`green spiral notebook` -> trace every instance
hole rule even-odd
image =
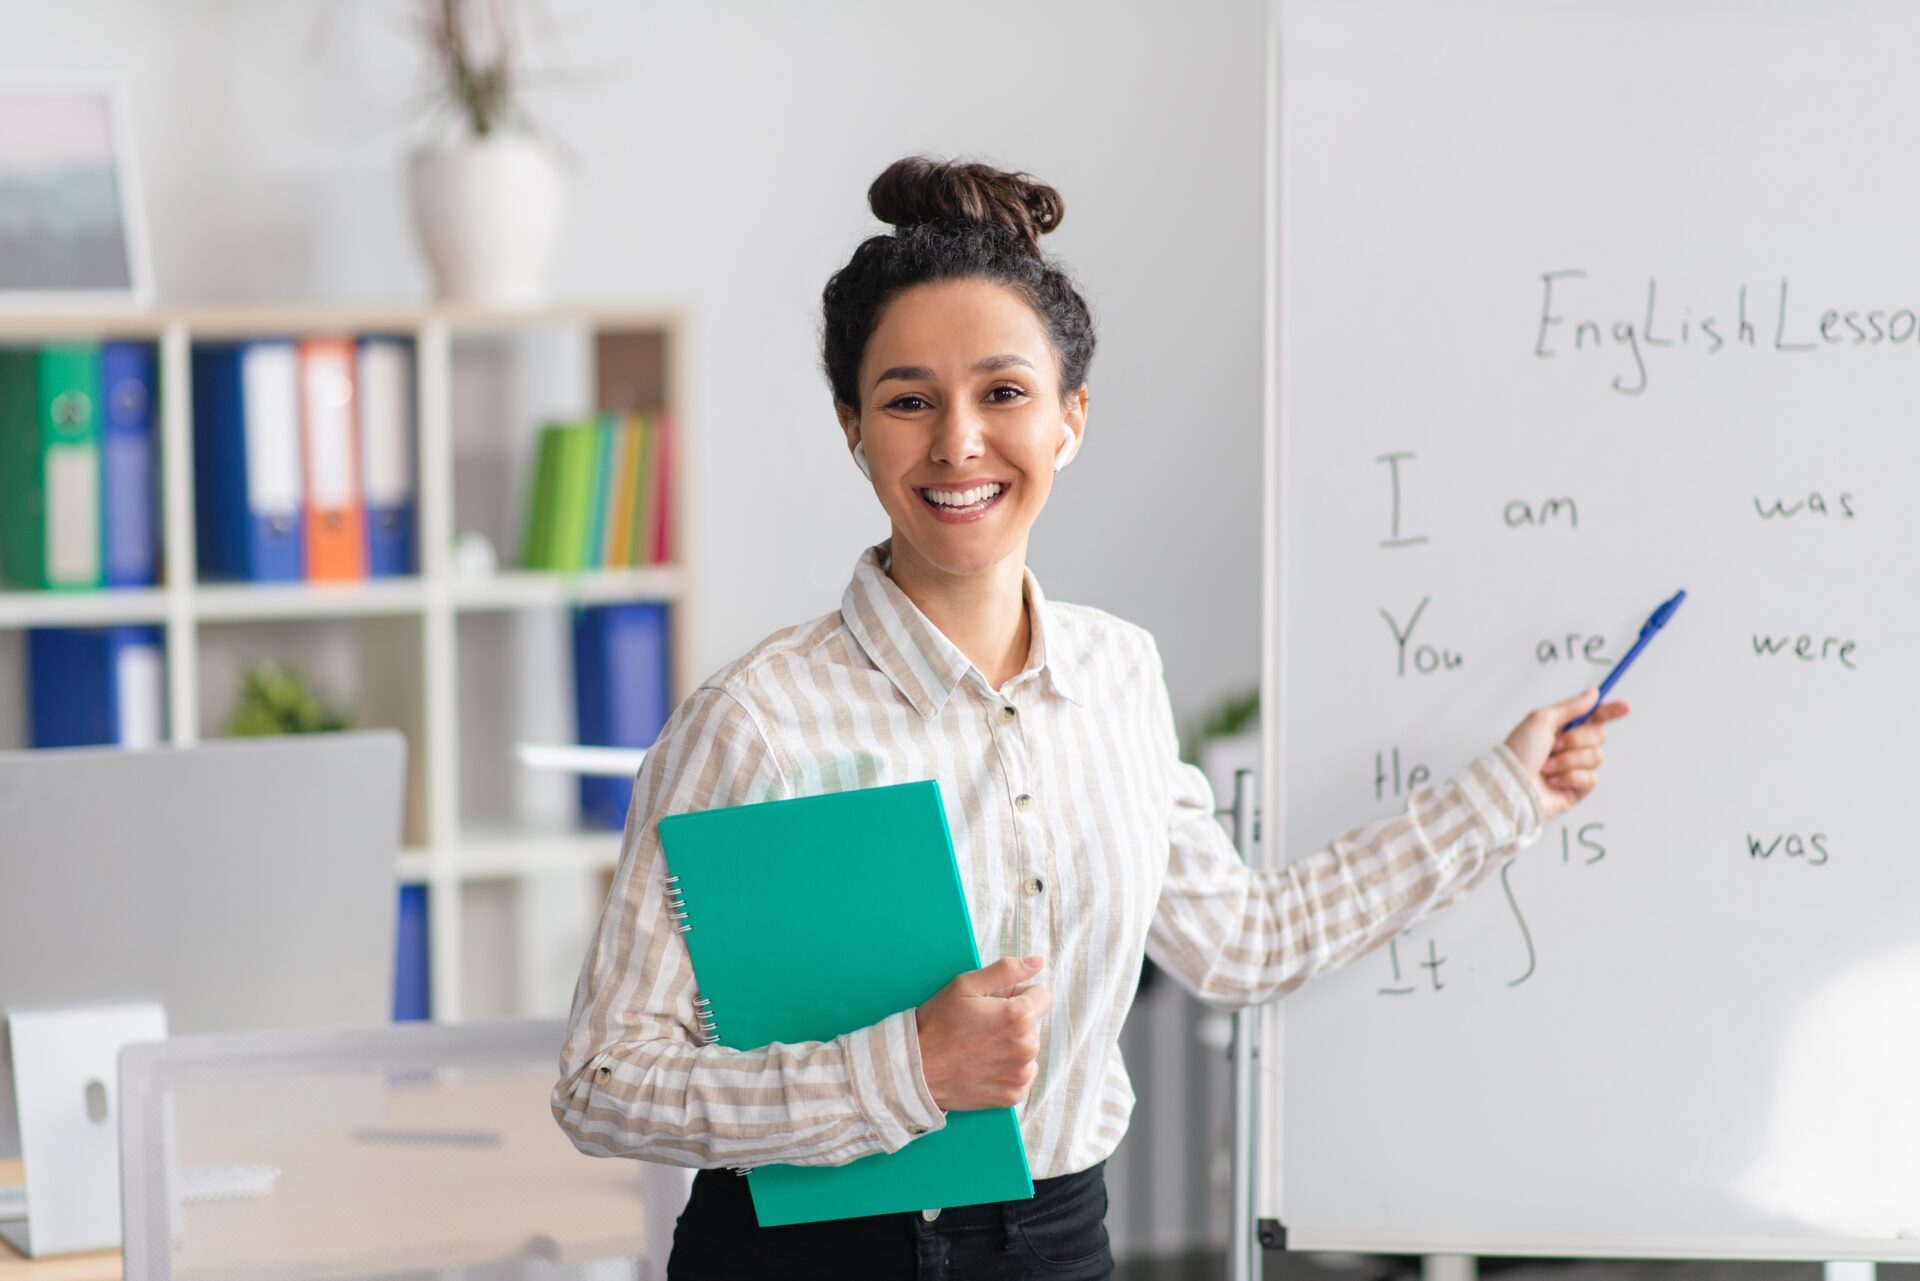
[[[658,828],[700,993],[717,1043],[740,1049],[834,1038],[920,1005],[959,973],[979,968],[980,961],[937,782],[924,781],[663,817]],[[1033,1186],[1015,1111],[1004,1108],[949,1113],[946,1125],[891,1153],[876,1153],[840,1166],[763,1165],[747,1175],[759,1224],[769,1226],[1031,1197]]]

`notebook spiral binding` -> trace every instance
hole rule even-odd
[[[687,916],[684,892],[679,883],[680,878],[675,874],[665,877],[666,894],[671,918],[676,922],[674,929],[676,933],[683,934],[690,932],[691,926],[687,921]]]
[[[698,1027],[702,1037],[702,1044],[710,1045],[718,1042],[717,1023],[714,1019],[710,999],[700,998],[694,1002]]]
[[[687,934],[692,928],[687,919],[685,896],[678,875],[670,875],[665,878],[670,916],[675,922],[674,929],[676,933]],[[700,996],[694,1002],[697,1028],[702,1045],[712,1045],[718,1042],[718,1027],[710,999]],[[752,1167],[732,1167],[736,1176],[745,1176],[751,1172]]]

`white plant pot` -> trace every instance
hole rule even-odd
[[[528,306],[544,302],[550,294],[550,271],[562,228],[567,195],[565,175],[549,147],[524,135],[497,134],[417,149],[411,156],[410,183],[416,227],[441,299],[501,306]]]

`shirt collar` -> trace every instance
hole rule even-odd
[[[971,661],[930,621],[885,572],[891,556],[891,539],[869,548],[860,556],[842,601],[842,617],[859,645],[925,719],[936,715],[962,680],[975,670]],[[1056,692],[1078,705],[1070,664],[1042,590],[1030,568],[1023,568],[1024,590],[1031,621],[1030,653],[1024,669],[1007,684],[1019,683],[1043,671]],[[1055,640],[1054,652],[1048,653],[1048,640]]]

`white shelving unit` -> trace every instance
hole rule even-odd
[[[434,1017],[454,1021],[466,1015],[466,893],[478,883],[599,874],[615,865],[618,833],[557,829],[551,812],[538,824],[463,819],[463,755],[491,760],[492,750],[464,739],[461,688],[462,621],[554,613],[574,605],[643,600],[671,601],[676,701],[687,693],[687,581],[677,565],[559,574],[505,568],[484,577],[461,577],[451,555],[457,531],[473,522],[457,519],[456,464],[475,455],[456,416],[455,370],[511,361],[514,343],[543,334],[571,345],[555,378],[575,385],[546,392],[553,407],[577,414],[595,409],[591,349],[599,334],[658,335],[665,349],[664,396],[675,418],[671,546],[684,549],[686,428],[683,324],[673,308],[583,304],[515,311],[425,306],[218,306],[0,317],[0,344],[137,338],[158,343],[160,388],[156,429],[160,455],[163,586],[84,592],[0,591],[0,638],[28,627],[148,623],[165,629],[169,740],[188,745],[208,734],[202,688],[209,648],[218,648],[221,630],[265,629],[264,649],[282,637],[297,648],[312,627],[376,627],[380,639],[361,646],[393,701],[360,723],[395,721],[408,735],[410,781],[406,844],[398,860],[397,881],[428,887]],[[199,582],[196,572],[190,353],[197,340],[374,333],[411,338],[416,355],[418,574],[345,584]],[[517,548],[519,511],[530,476],[536,421],[498,423],[517,414],[493,405],[494,448],[478,450],[512,490],[485,496],[502,552]],[[571,671],[547,675],[548,692],[571,689]],[[511,685],[518,672],[481,673],[490,687]],[[545,656],[566,663],[565,651],[548,644]],[[511,757],[512,741],[496,744],[502,761]]]

